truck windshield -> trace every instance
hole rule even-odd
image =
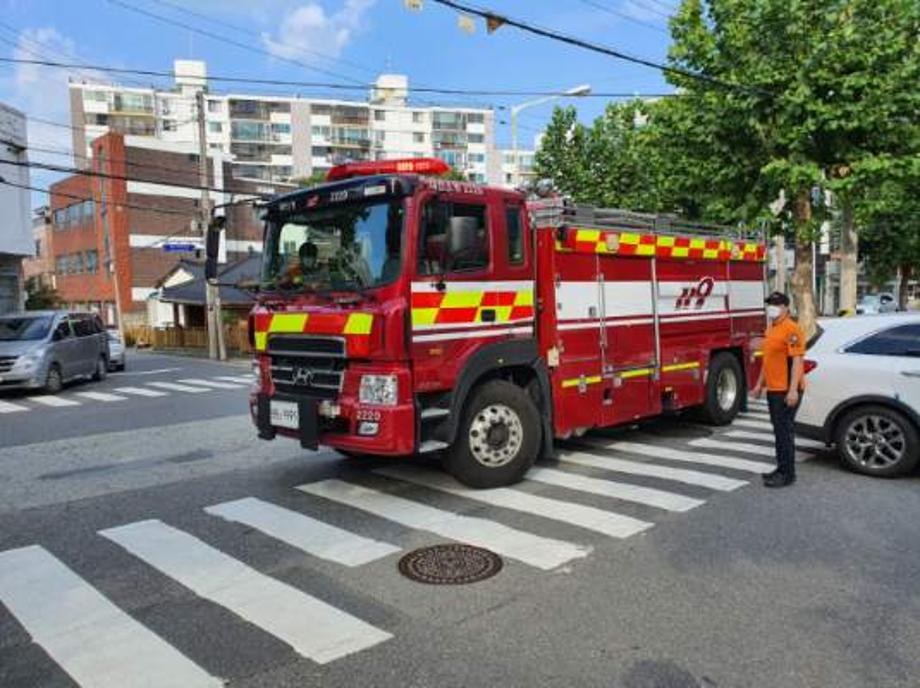
[[[0,318],[0,341],[33,340],[41,340],[47,336],[53,318],[46,316],[32,316],[30,317],[6,317]]]
[[[373,202],[345,203],[292,214],[269,217],[263,259],[262,290],[318,291],[360,290],[390,283],[399,275],[402,261],[403,206],[399,200]]]

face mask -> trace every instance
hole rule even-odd
[[[766,314],[769,319],[774,320],[780,317],[782,313],[781,307],[776,305],[768,305],[766,309]]]

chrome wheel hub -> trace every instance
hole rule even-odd
[[[848,427],[845,434],[845,449],[855,461],[866,468],[875,469],[891,466],[901,461],[907,449],[906,439],[900,427],[893,421],[883,416],[869,415],[855,419]]]
[[[729,411],[733,408],[737,398],[739,386],[738,381],[732,370],[728,368],[723,368],[719,373],[716,382],[716,390],[719,407],[724,411]]]
[[[490,404],[479,411],[473,418],[469,431],[469,445],[474,458],[482,465],[492,468],[504,466],[515,459],[521,448],[523,441],[523,427],[519,416],[514,410],[503,404]]]

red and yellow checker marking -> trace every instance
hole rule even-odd
[[[644,234],[630,231],[571,228],[564,240],[555,242],[557,250],[570,252],[620,255],[713,260],[763,261],[765,256],[765,246],[756,242],[734,241],[719,239],[709,239],[664,235]]]
[[[478,323],[491,324],[512,322],[532,318],[534,313],[532,288],[514,291],[490,290],[471,290],[439,292],[413,292],[411,301],[413,329],[424,329],[438,325]],[[483,320],[482,314],[484,310],[494,311],[495,319]]]
[[[365,354],[369,351],[370,340],[373,324],[373,315],[366,313],[261,313],[254,314],[254,341],[256,351],[265,351],[271,334],[313,334],[345,337],[348,354],[356,355]]]

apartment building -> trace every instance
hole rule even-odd
[[[206,90],[206,132],[208,148],[230,157],[233,178],[261,182],[286,182],[318,173],[346,160],[378,160],[412,157],[439,157],[474,181],[503,185],[502,164],[495,142],[495,115],[491,109],[410,105],[408,77],[389,73],[379,76],[365,101],[314,98],[282,97],[236,93],[218,94],[207,89],[207,65],[201,61],[175,60],[175,85],[168,90],[96,83],[70,83],[73,147],[78,164],[89,165],[93,140],[110,131],[176,143],[197,143],[196,93]]]
[[[29,169],[20,165],[27,161],[26,117],[19,111],[0,103],[0,314],[20,309],[24,302],[22,284],[22,259],[33,254],[33,248],[28,187],[30,183]]]
[[[109,325],[117,322],[119,312],[125,324],[144,324],[147,317],[147,299],[156,291],[158,281],[182,259],[203,257],[203,240],[198,224],[200,195],[197,145],[113,132],[92,140],[88,157],[92,174],[77,174],[51,185],[51,249],[58,293],[67,306],[99,311]],[[211,203],[217,204],[291,190],[292,186],[235,179],[229,157],[218,149],[208,154],[208,183]],[[227,225],[220,251],[220,262],[232,262],[261,251],[262,225],[253,207],[247,204],[227,207]]]

